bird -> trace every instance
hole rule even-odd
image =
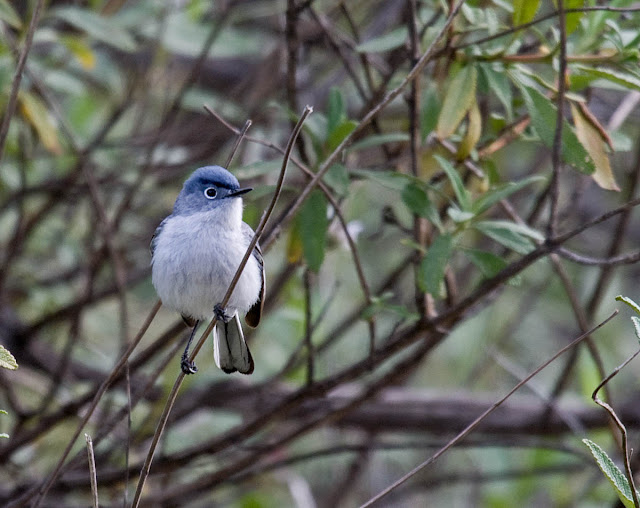
[[[253,189],[249,187],[241,188],[237,179],[225,168],[218,166],[206,166],[195,170],[185,182],[175,202],[172,213],[159,224],[151,240],[152,283],[163,305],[178,312],[192,330],[181,359],[181,370],[186,374],[195,374],[198,369],[194,362],[189,360],[189,348],[200,323],[214,316],[218,319],[213,331],[215,364],[227,374],[237,372],[248,375],[254,371],[254,360],[246,343],[240,320],[241,315],[250,327],[257,327],[261,318],[265,296],[265,274],[263,257],[259,244],[255,246],[225,308],[221,304],[244,255],[254,236],[252,228],[242,220],[244,195]]]

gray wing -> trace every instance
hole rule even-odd
[[[168,217],[162,220],[162,221],[156,229],[151,239],[150,246],[150,251],[152,258],[157,244],[158,238],[160,234],[168,219]]]
[[[260,321],[265,299],[265,276],[263,255],[259,244],[256,244],[252,254],[257,261],[260,269],[261,279],[261,285],[259,297],[255,304],[250,308],[245,317],[245,320],[248,325],[252,327],[257,327]],[[254,236],[254,232],[249,225],[243,222],[242,224],[243,234],[247,240],[249,243]]]

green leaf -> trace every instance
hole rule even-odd
[[[580,23],[581,18],[584,16],[584,12],[567,13],[566,16],[565,22],[566,30],[567,35],[568,35],[575,31],[578,27]],[[564,0],[564,9],[571,9],[583,7],[585,3],[584,0]]]
[[[542,142],[549,147],[553,147],[557,114],[557,108],[549,99],[536,89],[525,85],[520,85],[521,90],[534,127]],[[562,139],[563,143],[561,156],[564,161],[585,174],[592,174],[595,170],[595,163],[577,137],[575,133],[566,120],[563,120],[563,132]]]
[[[407,142],[411,139],[408,134],[404,132],[392,132],[394,133],[378,134],[369,136],[355,143],[348,148],[349,151],[355,151],[382,145],[389,143]]]
[[[20,30],[22,29],[22,20],[12,6],[7,0],[0,0],[0,20],[4,21],[13,28]]]
[[[113,18],[103,17],[89,10],[78,7],[70,6],[53,9],[51,15],[66,22],[76,28],[84,32],[94,39],[107,45],[125,52],[132,52],[137,49],[137,45],[130,33],[123,29],[114,22]]]
[[[335,162],[328,170],[322,180],[331,187],[339,196],[344,196],[348,193],[350,181],[347,169],[344,165]]]
[[[434,86],[427,86],[423,96],[420,118],[421,138],[424,141],[428,135],[436,129],[441,106],[437,93],[437,91]]]
[[[517,182],[509,182],[491,189],[473,203],[472,208],[473,212],[478,215],[483,213],[496,203],[501,200],[506,198],[512,194],[533,183],[543,181],[546,179],[540,176],[532,176]]]
[[[330,134],[327,140],[327,147],[329,151],[332,151],[357,127],[358,123],[352,120],[344,120],[343,122],[336,126]]]
[[[486,251],[475,249],[464,249],[463,252],[466,257],[478,268],[485,278],[490,278],[494,276],[507,266],[507,262],[502,258],[492,253]]]
[[[462,68],[453,78],[447,87],[447,90],[441,110],[439,115],[436,129],[438,137],[442,139],[449,137],[454,133],[460,123],[475,101],[475,97],[477,77],[477,71],[474,65],[467,65]]]
[[[418,277],[418,283],[421,289],[431,294],[435,297],[438,297],[440,293],[440,286],[443,281],[446,267],[452,252],[453,244],[453,239],[451,235],[445,234],[437,236],[429,248],[420,265]]]
[[[532,250],[532,244],[529,238],[533,238],[537,240],[543,240],[544,237],[538,232],[526,226],[516,224],[506,221],[480,221],[473,224],[473,227],[495,241],[516,252],[522,254],[526,254]]]
[[[455,168],[449,161],[438,155],[434,155],[435,158],[448,177],[451,183],[458,202],[463,211],[471,211],[471,205],[470,196],[461,179],[460,176]]]
[[[493,93],[504,106],[508,118],[510,121],[513,117],[512,107],[513,97],[511,86],[508,78],[503,71],[498,71],[489,65],[480,65],[479,67],[487,82],[489,91]]]
[[[18,367],[17,361],[13,356],[7,349],[0,345],[0,367],[11,370],[16,370]]]
[[[346,118],[346,110],[342,94],[339,88],[332,86],[329,92],[328,102],[327,125],[327,137],[331,136],[331,135],[338,125],[342,123]]]
[[[442,226],[437,210],[430,200],[425,190],[415,182],[410,182],[403,188],[401,196],[403,201],[412,213],[418,216],[426,218],[440,229]]]
[[[613,461],[609,458],[605,451],[595,443],[587,439],[581,440],[590,450],[598,466],[610,482],[617,494],[619,498],[626,508],[634,508],[631,490],[629,483],[626,477]]]
[[[386,34],[362,43],[356,46],[356,51],[360,53],[375,53],[382,52],[398,48],[405,44],[408,36],[408,30],[406,26],[402,26]]]
[[[513,0],[513,24],[515,27],[529,22],[533,20],[538,9],[539,8],[540,0]]]
[[[605,68],[594,68],[576,64],[575,69],[592,78],[601,78],[622,86],[630,90],[640,90],[640,79],[632,74],[625,73]]]
[[[324,259],[326,244],[326,239],[329,222],[327,216],[327,202],[325,196],[320,190],[317,189],[312,192],[300,211],[298,218],[299,229],[302,242],[304,256],[308,266],[313,272],[318,272]]]
[[[620,301],[626,304],[630,307],[639,315],[640,315],[640,306],[633,300],[631,298],[620,295],[619,295],[615,297],[615,301]]]
[[[632,324],[633,322],[635,332],[638,339],[640,340],[640,318],[636,316],[631,316]]]
[[[371,180],[383,186],[394,190],[401,191],[404,189],[408,181],[413,181],[413,178],[408,175],[394,171],[378,171],[362,169],[352,169],[351,173]]]

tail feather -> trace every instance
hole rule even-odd
[[[222,322],[218,322],[213,330],[214,348],[214,359],[217,366],[226,373],[232,373],[236,371],[245,374],[251,374],[254,369],[254,362],[245,340],[237,311],[227,323]]]

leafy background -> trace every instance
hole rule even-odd
[[[637,297],[638,228],[633,209],[640,174],[638,62],[640,7],[631,1],[533,0],[404,1],[360,0],[159,1],[0,1],[0,157],[0,343],[12,353],[20,368],[0,371],[1,432],[2,505],[85,506],[93,501],[84,440],[72,438],[96,393],[100,402],[82,430],[93,438],[100,505],[130,504],[161,412],[179,370],[179,356],[187,331],[174,313],[162,308],[116,382],[103,394],[99,389],[157,301],[150,279],[148,243],[158,222],[168,214],[184,179],[198,166],[226,161],[247,118],[253,122],[230,167],[241,182],[256,188],[245,200],[245,220],[255,227],[274,190],[286,141],[305,104],[314,106],[295,148],[278,206],[261,240],[268,270],[265,319],[249,337],[257,370],[252,377],[226,376],[215,368],[209,345],[198,356],[199,373],[183,383],[142,492],[143,506],[359,506],[438,451],[539,364],[612,313],[617,293]],[[590,396],[600,381],[637,348],[631,322],[620,316],[537,375],[464,439],[377,504],[387,506],[616,506],[616,496],[581,440],[588,436],[621,465],[619,434]],[[630,447],[637,448],[638,412],[637,369],[632,362],[606,388],[606,397],[628,428]],[[74,445],[62,470],[55,470],[69,441]],[[322,185],[311,191],[308,181],[322,171]],[[591,223],[613,209],[619,212],[604,222]]]

